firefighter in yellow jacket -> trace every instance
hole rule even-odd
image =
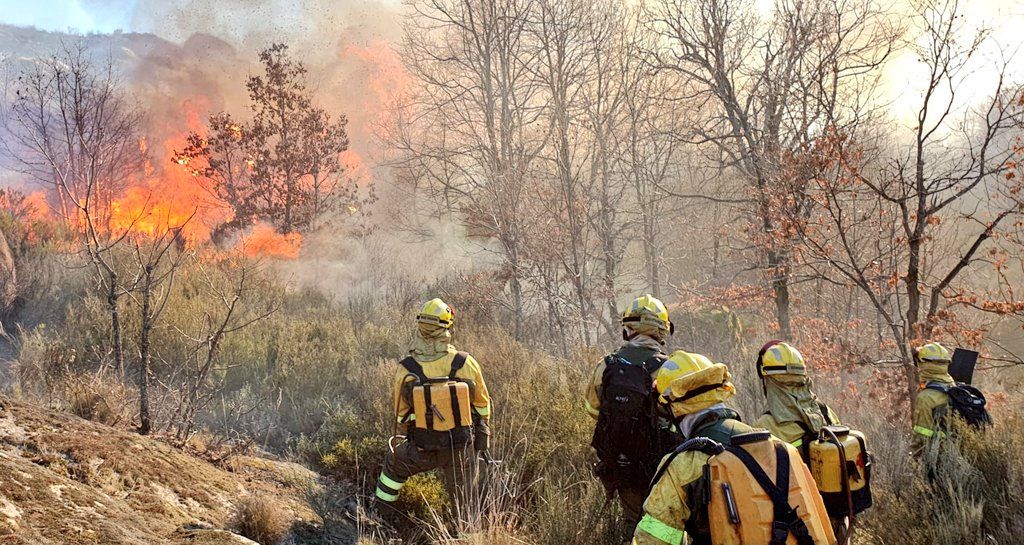
[[[755,427],[767,429],[776,437],[799,449],[825,426],[841,424],[836,413],[811,390],[812,382],[808,376],[806,362],[798,350],[790,344],[780,341],[771,341],[760,350],[757,361],[757,370],[767,402],[767,408],[764,414],[753,423]]]
[[[446,486],[453,500],[469,501],[476,481],[477,454],[487,451],[490,433],[488,423],[491,413],[491,400],[478,362],[470,355],[457,351],[451,343],[451,331],[454,324],[452,308],[440,299],[433,299],[424,304],[417,318],[417,333],[408,357],[402,360],[394,381],[395,437],[391,439],[406,438],[387,455],[374,495],[384,505],[396,501],[407,480],[413,475],[436,469],[442,470]]]
[[[661,301],[649,294],[633,300],[622,314],[621,322],[624,344],[597,363],[582,394],[584,405],[589,415],[597,421],[592,442],[599,460],[594,469],[610,498],[617,496],[623,509],[623,527],[630,532],[639,520],[649,481],[661,456],[676,445],[669,439],[671,423],[659,417],[652,385],[659,369],[666,359],[666,343],[673,330],[666,307]]]
[[[765,344],[759,352],[756,367],[767,402],[767,411],[753,423],[755,427],[767,429],[774,436],[800,450],[804,461],[809,463],[810,459],[808,448],[824,426],[841,424],[835,412],[812,391],[812,382],[807,373],[807,365],[801,353],[790,344],[776,340]],[[847,530],[847,517],[837,515],[831,519],[833,530],[841,542]]]
[[[933,342],[915,349],[913,355],[918,370],[921,386],[914,405],[912,420],[913,431],[915,435],[914,445],[918,451],[933,438],[943,436],[942,425],[948,409],[949,396],[940,389],[928,388],[929,385],[951,386],[956,383],[949,373],[949,365],[952,359],[950,351],[940,344]]]
[[[753,543],[784,545],[791,534],[800,545],[833,545],[835,541],[821,498],[813,484],[813,479],[794,448],[770,436],[767,431],[754,429],[740,422],[737,414],[723,405],[736,392],[725,364],[714,364],[701,355],[675,352],[659,377],[658,389],[688,440],[663,460],[644,505],[644,514],[634,533],[633,545],[681,545],[688,534],[693,543],[715,545]],[[786,504],[773,504],[767,499],[770,495],[742,464],[743,483],[735,479],[723,483],[730,485],[729,492],[718,480],[724,475],[737,475],[736,465],[743,461],[739,456],[757,462],[767,486],[784,479],[790,483]],[[723,449],[742,449],[746,454],[735,455]],[[732,472],[726,471],[730,466],[716,462],[731,459]],[[772,516],[774,520],[760,520],[764,516]]]

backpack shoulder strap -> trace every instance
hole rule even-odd
[[[773,521],[770,545],[784,545],[790,533],[795,536],[799,545],[814,545],[806,525],[799,517],[795,509],[789,505],[790,459],[785,447],[781,444],[775,444],[776,464],[776,478],[774,484],[759,463],[753,457],[750,453],[739,447],[725,447],[727,451],[736,456],[744,465],[759,485],[769,496],[773,503]]]
[[[828,406],[824,402],[818,401],[817,403],[820,410],[823,416],[824,421],[826,425],[833,425],[834,423],[830,415],[830,410]]]
[[[425,375],[421,364],[412,356],[408,356],[399,362],[400,365],[413,375],[422,383],[428,382],[429,380]]]
[[[726,449],[719,443],[707,437],[695,437],[684,442],[665,458],[651,482],[649,488],[652,488],[664,475],[677,456],[684,452],[693,451],[699,451],[710,456],[718,455]]]
[[[457,374],[459,370],[463,368],[468,358],[468,354],[464,352],[457,352],[453,358],[451,365],[451,369],[448,376],[449,380],[455,380]]]
[[[953,388],[951,386],[940,383],[932,382],[927,382],[925,388],[926,389],[933,390],[948,394],[949,390]]]
[[[663,364],[667,361],[667,356],[658,352],[643,362],[642,367],[650,374],[654,373],[660,369]]]

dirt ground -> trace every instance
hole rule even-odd
[[[71,416],[0,397],[0,544],[127,545],[185,544],[218,545],[253,543],[229,531],[238,502],[255,495],[276,503],[302,534],[320,523],[306,500],[310,490],[318,485],[316,475],[299,465],[253,457],[237,457],[220,467],[159,441]]]

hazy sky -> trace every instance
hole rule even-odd
[[[392,13],[400,6],[400,0],[0,0],[0,22],[49,30],[108,33],[117,30],[154,33],[164,38],[181,42],[192,33],[200,30],[212,33],[237,45],[253,42],[261,43],[271,36],[295,43],[332,34],[335,29],[350,26],[376,27],[382,10]],[[996,66],[1004,55],[1018,54],[1012,76],[1024,79],[1024,51],[1020,51],[1024,34],[1024,0],[962,0],[968,26],[989,26],[1001,50],[990,49],[966,84],[967,95],[978,97],[990,94]],[[897,119],[909,121],[911,109],[918,97],[921,65],[911,52],[903,52],[891,60],[885,79],[885,94],[892,101]],[[896,5],[908,10],[912,0],[897,0]],[[769,10],[773,0],[752,0]],[[391,30],[380,27],[375,35],[394,35]]]
[[[81,32],[91,32],[108,33],[118,29],[131,30],[131,20],[136,8],[137,0],[0,0],[0,22],[22,26],[34,26],[44,30],[61,31],[75,29]]]

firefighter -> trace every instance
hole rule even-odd
[[[807,373],[806,362],[798,350],[790,344],[780,341],[771,341],[760,349],[756,364],[757,372],[762,384],[762,389],[767,401],[767,410],[754,424],[755,427],[767,429],[776,437],[799,449],[807,442],[816,438],[820,429],[826,425],[840,425],[839,417],[826,403],[822,402],[812,390],[812,382]]]
[[[919,451],[932,439],[943,435],[942,427],[949,403],[949,395],[943,390],[956,384],[949,372],[949,365],[951,361],[951,352],[936,341],[913,350],[913,358],[918,370],[921,388],[915,400],[912,418],[912,427],[915,437],[915,450]]]
[[[757,373],[762,383],[762,389],[767,401],[767,408],[764,414],[753,423],[755,427],[767,429],[777,438],[788,443],[799,450],[805,463],[810,463],[809,447],[824,426],[841,424],[838,416],[828,405],[820,400],[812,390],[812,382],[807,373],[806,362],[798,350],[790,344],[774,339],[763,346],[759,352],[756,364]],[[838,514],[831,518],[833,530],[841,542],[848,528],[847,516]]]
[[[471,355],[457,351],[451,343],[454,314],[450,306],[440,299],[433,299],[425,303],[416,317],[417,330],[409,356],[402,360],[394,382],[395,433],[392,441],[404,439],[387,454],[376,488],[375,494],[378,505],[393,505],[407,481],[413,475],[437,469],[442,471],[446,488],[454,502],[472,501],[477,475],[477,455],[485,455],[489,445],[488,421],[491,415],[491,400],[479,364]]]
[[[644,505],[644,514],[634,533],[633,545],[681,545],[688,533],[693,543],[776,543],[777,536],[760,534],[783,529],[782,544],[792,532],[803,544],[830,545],[836,543],[821,501],[808,470],[794,448],[774,438],[766,430],[757,430],[739,421],[739,415],[723,404],[736,394],[730,373],[724,364],[715,364],[700,355],[676,351],[663,369],[658,386],[661,397],[669,406],[677,424],[687,440],[663,460]],[[786,475],[791,484],[787,510],[772,510],[771,494],[764,490],[740,457],[723,449],[744,449],[747,458],[764,467],[788,468]],[[731,478],[725,481],[736,494],[728,497],[713,479],[721,479],[723,475]],[[720,537],[731,532],[737,536],[730,540]],[[769,484],[779,477],[773,468]],[[781,513],[777,519],[761,520],[777,513]],[[720,509],[712,509],[714,502],[723,502]],[[720,516],[730,512],[730,519],[723,521]],[[775,464],[767,462],[770,456],[777,456]],[[711,464],[719,469],[711,472]]]
[[[601,481],[610,499],[617,495],[624,512],[623,523],[628,533],[632,531],[639,519],[649,483],[658,462],[665,453],[676,445],[670,422],[659,415],[653,381],[666,358],[666,343],[673,330],[666,306],[652,295],[644,295],[632,301],[622,314],[621,321],[624,344],[599,362],[591,374],[583,396],[586,410],[597,422],[592,442],[599,459],[593,471]]]

